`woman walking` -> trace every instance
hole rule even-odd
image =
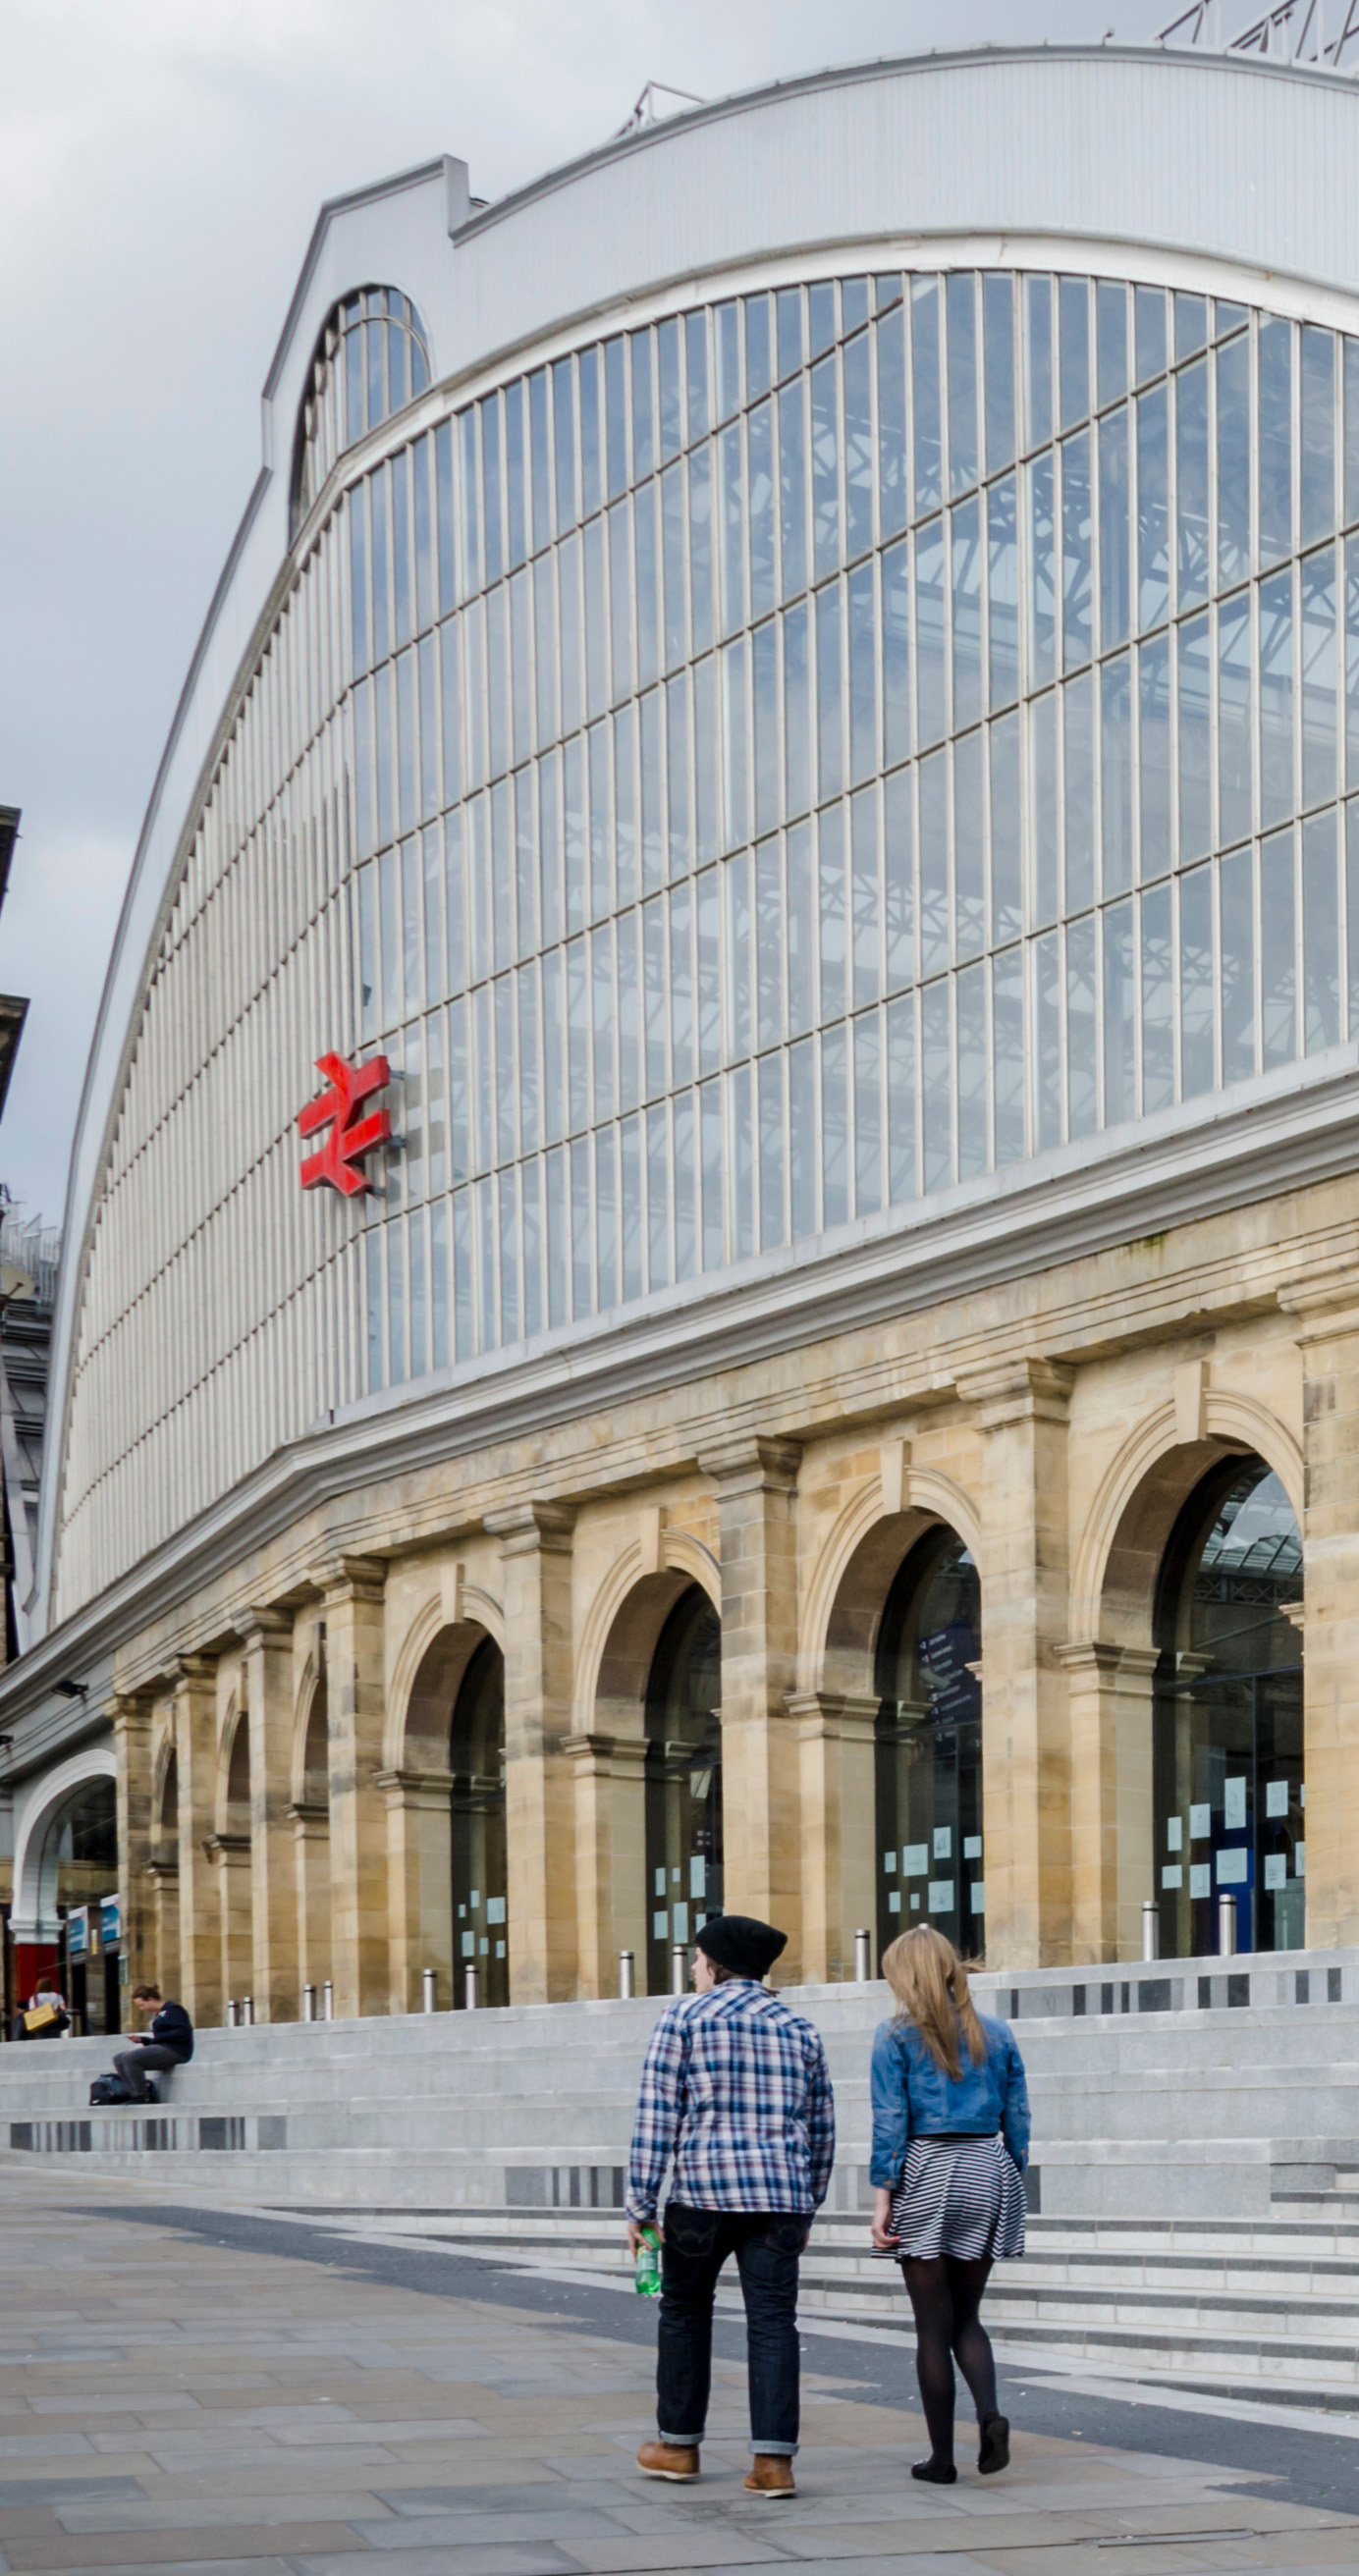
[[[899,2259],[916,2320],[918,2381],[932,2451],[911,2473],[927,2483],[954,2483],[955,2356],[974,2401],[980,2430],[979,2472],[989,2475],[1009,2464],[1009,2423],[998,2411],[994,2356],[979,2310],[993,2260],[1023,2255],[1025,2202],[1021,2177],[1027,2160],[1030,2120],[1022,2060],[1007,2023],[978,2014],[970,1995],[967,1972],[947,1938],[923,1924],[890,1944],[880,1966],[897,2002],[895,2016],[876,2030],[870,2067],[873,2122],[871,2178],[876,2190],[871,2238],[876,2252]]]

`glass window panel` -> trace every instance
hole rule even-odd
[[[1052,457],[1044,454],[1026,472],[1029,564],[1029,588],[1027,610],[1029,686],[1038,687],[1053,677],[1056,627],[1055,471]]]
[[[882,556],[882,606],[883,628],[881,663],[885,763],[889,768],[908,755],[911,748],[911,709],[909,631],[909,565],[907,545],[903,541]],[[790,702],[789,721],[794,715]]]
[[[652,1106],[646,1113],[648,1237],[648,1283],[652,1293],[669,1285],[672,1277],[670,1234],[670,1175],[669,1122],[665,1103]]]
[[[618,1163],[622,1221],[620,1230],[621,1274],[621,1295],[626,1303],[643,1294],[642,1232],[643,1210],[641,1119],[632,1116],[621,1123],[618,1133]]]
[[[1014,475],[1008,475],[991,487],[987,495],[989,642],[989,704],[994,710],[1012,704],[1019,695],[1019,565],[1017,535],[1017,495]]]
[[[1181,1098],[1188,1099],[1209,1092],[1214,1086],[1214,1006],[1215,988],[1212,923],[1212,870],[1203,866],[1180,880],[1180,992]]]
[[[352,664],[356,678],[367,669],[369,657],[368,513],[367,503],[368,483],[364,482],[348,498],[347,506],[350,546],[350,588]]]
[[[501,450],[501,396],[496,393],[481,403],[482,520],[484,536],[485,577],[488,582],[498,581],[505,567]]]
[[[911,285],[912,394],[914,481],[914,508],[917,516],[939,506],[942,496],[941,387],[939,337],[938,280],[932,277],[915,277]]]
[[[613,719],[614,794],[614,828],[616,879],[616,902],[620,905],[634,902],[638,889],[637,776],[635,718],[632,706],[623,708]],[[521,913],[521,950],[526,944]]]
[[[1223,604],[1218,617],[1218,735],[1219,830],[1221,839],[1231,842],[1249,833],[1252,826],[1252,630],[1250,597],[1245,594]]]
[[[953,1070],[950,1019],[950,984],[947,979],[925,985],[920,996],[922,1050],[923,1184],[926,1195],[950,1187],[953,1177],[952,1126]]]
[[[1219,583],[1227,585],[1248,575],[1250,567],[1250,449],[1249,340],[1244,336],[1228,344],[1217,355],[1217,553]]]
[[[783,1104],[783,1059],[778,1054],[765,1057],[758,1066],[760,1249],[773,1249],[785,1240],[784,1201],[785,1161],[785,1138]]]
[[[1062,980],[1060,934],[1054,929],[1032,943],[1036,1031],[1037,1139],[1039,1151],[1061,1144],[1063,1131],[1062,1100]]]
[[[972,272],[951,272],[946,281],[950,479],[950,491],[956,494],[978,478],[978,376],[976,330],[976,281]]]
[[[603,497],[604,465],[601,412],[600,353],[598,346],[581,351],[578,359],[579,379],[581,485],[581,513],[587,518],[599,509]]]
[[[1351,537],[1345,543],[1345,678],[1346,782],[1352,787],[1359,784],[1359,538]]]
[[[785,944],[783,918],[781,852],[778,839],[770,839],[756,849],[755,862],[756,996],[757,1000],[756,1045],[762,1049],[778,1043],[783,1034],[782,1014]]]
[[[1135,1116],[1135,983],[1133,945],[1133,906],[1129,899],[1107,908],[1102,917],[1104,1126],[1113,1127]]]
[[[1014,279],[1007,273],[989,273],[982,278],[982,305],[985,383],[985,450],[988,474],[1009,463],[1015,455],[1015,380]]]
[[[957,1165],[959,1181],[980,1176],[990,1167],[986,967],[980,961],[961,972],[956,981],[957,1070]]]
[[[534,566],[534,635],[538,741],[545,745],[552,742],[558,730],[556,694],[557,670],[556,637],[556,604],[553,580],[553,561],[550,554],[544,554]]]
[[[610,699],[608,635],[606,607],[605,522],[597,518],[585,527],[583,544],[586,701],[587,716],[593,717],[603,712]]]
[[[686,654],[688,567],[685,535],[683,467],[678,463],[669,467],[660,478],[664,607],[664,641],[665,667],[669,672],[684,660]]]
[[[1262,1057],[1265,1067],[1292,1061],[1296,1057],[1295,860],[1292,828],[1273,835],[1262,844],[1260,856],[1261,906]]]
[[[545,368],[535,372],[528,382],[530,471],[533,547],[540,550],[553,534],[550,458],[548,373]]]
[[[1337,1044],[1340,1032],[1340,952],[1336,814],[1333,810],[1309,816],[1303,827],[1302,860],[1303,882],[1304,1016],[1304,1049],[1309,1054]]]
[[[813,891],[811,826],[805,821],[795,826],[787,836],[787,984],[788,1024],[791,1035],[810,1029],[815,1017],[814,982],[817,941],[817,909]]]
[[[728,995],[729,1052],[739,1057],[749,1052],[752,1044],[752,1011],[750,855],[745,852],[726,866],[723,872],[726,903],[726,952]]]
[[[582,607],[581,596],[581,554],[579,538],[572,536],[561,545],[558,556],[560,631],[561,726],[564,733],[574,732],[581,720],[583,704]],[[468,686],[469,711],[477,704]],[[468,629],[470,634],[472,621],[469,616]]]
[[[1345,526],[1351,526],[1359,516],[1359,339],[1346,337],[1343,342],[1344,427],[1343,490],[1342,504]]]
[[[817,1231],[817,1188],[820,1155],[816,1100],[815,1040],[807,1038],[790,1049],[788,1059],[789,1103],[789,1186],[791,1233],[793,1241],[805,1239]]]
[[[861,790],[851,801],[851,903],[853,984],[852,1003],[855,1008],[877,998],[881,989],[881,951],[882,945],[879,884],[878,797],[876,785]]]
[[[724,847],[731,848],[749,836],[749,775],[747,685],[747,643],[743,639],[725,649],[722,655],[724,766]]]
[[[901,770],[884,782],[884,819],[886,988],[891,993],[913,979],[914,971],[914,898],[912,780],[910,773]]]
[[[471,407],[458,415],[460,482],[462,509],[461,539],[462,595],[466,598],[481,587],[482,579],[482,521],[476,411]]]
[[[907,477],[904,307],[900,302],[876,324],[878,396],[878,504],[880,531],[885,538],[904,529],[907,516]]]
[[[746,544],[744,482],[740,423],[734,423],[721,434],[718,443],[719,477],[721,497],[721,574],[722,632],[729,635],[746,620]]]
[[[675,1274],[676,1281],[688,1280],[695,1274],[697,1255],[695,1138],[694,1102],[691,1094],[684,1094],[674,1100],[672,1107],[673,1137]]]
[[[1219,913],[1222,1005],[1222,1078],[1224,1085],[1252,1076],[1256,1070],[1253,861],[1249,848],[1232,852],[1222,860],[1219,875]]]
[[[816,596],[818,792],[821,799],[839,793],[843,783],[843,701],[840,585],[834,581]]]
[[[1207,597],[1209,584],[1209,496],[1207,359],[1201,360],[1183,371],[1176,380],[1177,565],[1178,603],[1181,609],[1195,607]]]
[[[694,800],[694,836],[696,855],[700,865],[717,853],[717,789],[716,668],[712,657],[699,664],[693,674]]]
[[[805,811],[810,803],[811,735],[807,604],[803,602],[787,612],[783,620],[784,724],[786,812],[791,815]]]
[[[994,959],[992,970],[993,1079],[994,1091],[994,1154],[997,1167],[1021,1158],[1025,1150],[1025,1058],[1023,1012],[1023,950],[1015,947],[1004,951]]]
[[[1101,422],[1099,436],[1100,508],[1100,589],[1101,643],[1105,650],[1128,636],[1130,616],[1130,506],[1128,453],[1128,412],[1123,408]]]
[[[779,707],[776,623],[772,621],[757,630],[751,641],[753,693],[755,822],[757,836],[772,828],[779,818]]]
[[[744,305],[746,373],[746,392],[748,401],[754,401],[767,391],[772,380],[772,361],[769,299],[765,294],[746,297]]]
[[[844,278],[841,282],[841,324],[843,336],[847,337],[867,322],[869,311],[869,288],[867,276]]]
[[[1060,428],[1065,429],[1084,418],[1090,407],[1089,290],[1085,278],[1060,278],[1059,283],[1060,342],[1059,382],[1060,386]]]
[[[1179,861],[1182,866],[1211,848],[1211,758],[1210,735],[1211,657],[1208,617],[1204,614],[1178,629],[1179,759]]]
[[[982,707],[982,577],[979,499],[974,498],[950,512],[950,541],[952,582],[953,698],[953,727],[955,731],[979,720]]]
[[[848,578],[850,781],[852,785],[872,775],[878,767],[877,684],[879,661],[876,620],[875,567],[871,560],[856,566]]]
[[[1300,476],[1300,542],[1305,546],[1332,532],[1335,525],[1335,461],[1336,343],[1333,333],[1308,326],[1301,327],[1299,356],[1301,429]]]
[[[1337,706],[1337,652],[1334,548],[1330,546],[1304,560],[1301,566],[1302,800],[1305,808],[1330,799],[1336,794]]]
[[[1292,813],[1294,801],[1294,697],[1292,572],[1287,569],[1261,584],[1259,594],[1260,622],[1260,744],[1261,818],[1265,828]]]
[[[847,560],[852,560],[872,546],[874,536],[873,513],[874,466],[869,335],[865,331],[845,347],[843,365],[846,539]]]
[[[1205,296],[1177,291],[1173,297],[1175,354],[1176,360],[1191,357],[1205,345],[1207,337],[1207,306]]]
[[[1346,907],[1348,962],[1348,1034],[1352,1038],[1359,1033],[1359,799],[1345,808],[1346,842]]]
[[[1277,317],[1261,316],[1258,343],[1258,444],[1260,561],[1267,566],[1292,550],[1292,324]]]
[[[706,313],[700,309],[685,316],[685,365],[688,435],[691,442],[701,438],[710,427],[708,387],[708,338]]]
[[[920,824],[920,972],[927,977],[949,964],[948,830],[946,754],[941,750],[919,764]]]
[[[665,772],[666,798],[665,848],[668,861],[666,873],[672,878],[687,871],[693,860],[690,821],[690,760],[688,692],[684,677],[668,682],[665,693],[665,725],[666,747]],[[652,813],[656,813],[659,828],[660,792],[660,745],[651,726],[643,720],[643,827],[649,849]],[[653,701],[647,700],[643,708],[644,719]],[[659,718],[654,732],[659,737]]]
[[[568,1083],[568,1126],[577,1131],[589,1122],[588,1082],[588,1002],[585,940],[578,938],[568,944],[565,952],[566,976]]]
[[[819,1017],[824,1020],[840,1017],[846,1006],[846,928],[845,852],[842,808],[837,805],[823,811],[818,818],[819,940]]]
[[[1141,960],[1143,1111],[1146,1115],[1172,1104],[1174,1097],[1174,964],[1170,886],[1162,883],[1141,898]]]
[[[707,650],[713,639],[713,544],[711,479],[708,447],[702,446],[691,454],[688,466],[689,530],[689,565],[692,607],[692,650],[697,653]]]
[[[578,928],[586,918],[587,858],[585,824],[584,745],[578,738],[565,746],[563,765],[563,814],[565,870],[565,923],[568,930]]]
[[[784,388],[778,402],[781,561],[783,597],[792,598],[805,588],[807,583],[806,466],[803,383],[799,380]]]
[[[684,442],[680,347],[680,323],[676,317],[660,323],[656,332],[659,405],[659,454],[663,461],[677,457]]]
[[[888,1164],[888,1194],[891,1205],[907,1202],[916,1196],[916,1135],[915,994],[905,993],[889,1004],[886,1021],[889,1159]]]
[[[658,571],[656,514],[657,488],[650,482],[633,497],[636,580],[637,685],[645,689],[656,677],[660,666],[658,643]],[[623,695],[628,685],[625,647],[620,647],[620,632],[626,637],[626,616],[621,617],[615,595],[614,628],[615,696]],[[615,551],[615,576],[626,571],[627,543],[622,511],[615,514],[621,532]]]
[[[983,760],[984,747],[981,732],[974,732],[955,743],[953,763],[954,799],[955,957],[959,960],[980,954],[986,943]]]
[[[880,1021],[876,1010],[864,1014],[853,1023],[853,1050],[855,1109],[855,1215],[876,1213],[883,1205]]]
[[[1033,855],[1034,926],[1043,927],[1055,920],[1058,912],[1059,854],[1057,776],[1056,696],[1052,692],[1030,705],[1030,781]]]
[[[1168,639],[1163,635],[1142,646],[1139,653],[1139,734],[1140,873],[1144,882],[1168,870],[1172,859],[1170,808],[1170,663]]]
[[[1021,819],[1022,815],[1018,718],[1017,713],[990,727],[991,903],[991,937],[995,944],[1018,937],[1022,929]]]
[[[849,1211],[848,1124],[846,1044],[844,1024],[823,1032],[820,1043],[821,1055],[822,1225],[827,1228],[846,1223]]]
[[[1064,909],[1068,914],[1084,910],[1093,902],[1095,881],[1094,718],[1093,673],[1067,684],[1063,692],[1065,823]]]
[[[741,400],[740,347],[740,314],[738,305],[732,300],[717,306],[714,316],[714,332],[717,368],[717,419],[726,420],[739,408]]]
[[[505,398],[506,450],[506,494],[508,561],[511,568],[522,563],[528,551],[526,462],[525,385],[522,379],[507,389]]]
[[[839,424],[836,361],[833,353],[811,371],[811,423],[813,558],[814,579],[837,566],[841,552]]]
[[[1139,400],[1137,407],[1138,439],[1138,546],[1139,626],[1144,630],[1159,623],[1167,613],[1169,598],[1169,504],[1167,394],[1164,385]]]
[[[1128,289],[1121,283],[1101,281],[1096,286],[1097,382],[1098,402],[1101,407],[1121,397],[1127,390],[1128,364]]]
[[[781,380],[802,367],[805,354],[802,288],[796,286],[778,291],[776,298],[776,325],[778,372]]]
[[[942,739],[946,729],[945,700],[945,576],[943,522],[936,519],[914,533],[918,743],[923,747]]]
[[[1132,683],[1131,656],[1124,654],[1105,664],[1100,674],[1101,718],[1102,890],[1106,896],[1124,892],[1132,883],[1133,798],[1132,793]]]
[[[1023,282],[1026,355],[1025,380],[1026,404],[1026,445],[1032,448],[1043,444],[1051,436],[1053,417],[1052,378],[1053,339],[1052,322],[1052,280],[1045,276],[1028,276]]]
[[[577,517],[576,477],[577,457],[574,360],[566,358],[555,363],[552,372],[557,521],[559,530],[570,529]]]
[[[1090,658],[1092,643],[1090,436],[1084,432],[1066,441],[1062,451],[1063,595],[1064,668],[1070,670]]]
[[[775,605],[776,586],[772,437],[773,433],[773,405],[766,401],[749,416],[748,429],[750,552],[750,615],[754,621]]]
[[[662,1039],[667,1011],[672,1058],[671,1083],[676,1088],[690,1084],[694,1071],[694,987],[692,953],[692,894],[687,882],[671,888],[667,899],[669,914],[668,1003],[664,990],[657,997]],[[664,1064],[658,1065],[662,1080],[654,1083],[648,1075],[648,1089],[664,1088]],[[651,991],[648,983],[647,1009],[651,1009]]]
[[[389,665],[377,672],[373,685],[373,697],[375,720],[375,772],[377,799],[377,838],[380,845],[392,839],[395,827],[394,764],[393,748],[392,671]]]

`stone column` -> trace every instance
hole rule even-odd
[[[575,1834],[579,1991],[586,1999],[618,1994],[618,1953],[625,1948],[633,1952],[638,1992],[645,1988],[647,1955],[645,1781],[646,1743],[644,1737],[592,1731],[567,1737],[562,1748],[574,1772]]]
[[[571,1551],[574,1511],[563,1506],[529,1503],[487,1516],[486,1527],[502,1541],[505,1660],[508,1934],[511,1997],[516,2004],[570,1999],[578,1990],[572,1779],[564,1745],[571,1731],[572,1671]]]
[[[982,1444],[983,1805],[987,1967],[1018,1968],[1067,1962],[1071,1956],[1071,1856],[1068,1691],[1054,1649],[1067,1639],[1068,1560],[1067,1417],[1073,1371],[1040,1360],[1019,1358],[969,1373],[957,1383],[960,1397],[975,1408]]]
[[[330,1818],[331,1964],[336,2018],[388,2011],[390,2003],[385,1813],[372,1784],[382,1762],[385,1709],[384,1662],[384,1563],[348,1556],[329,1565],[313,1578],[324,1595],[327,1628]]]
[[[145,1693],[115,1695],[110,1706],[116,1761],[116,1821],[120,1901],[121,1973],[125,1991],[138,1982],[153,1980],[156,1966],[154,1908],[148,1870],[151,1858],[152,1775],[151,1754],[152,1698]]]
[[[163,1853],[151,1859],[147,1871],[153,1924],[154,1976],[163,1996],[179,1999],[181,1985],[179,1935],[178,1860]]]
[[[251,1922],[252,1896],[250,1835],[230,1832],[208,1836],[204,1847],[217,1876],[217,1932],[220,1988],[224,2003],[252,1996],[254,1967]]]
[[[455,1976],[451,1887],[451,1800],[454,1776],[448,1771],[379,1770],[372,1785],[385,1802],[388,1857],[388,1929],[390,1960],[390,2011],[407,2014],[422,2009],[422,1973],[429,1967],[437,1972],[439,2009],[453,2008]]]
[[[1053,1650],[1067,1677],[1070,1726],[1072,1949],[1076,1962],[1134,1961],[1141,1957],[1142,1901],[1157,1893],[1153,1801],[1153,1687],[1158,1658],[1156,1650],[1097,1640],[1062,1645]]]
[[[1305,1492],[1303,1521],[1304,1771],[1306,1790],[1306,1943],[1312,1949],[1359,1942],[1359,1274],[1351,1270],[1288,1291],[1279,1302],[1297,1318],[1296,1337],[1302,1355]]]
[[[331,1977],[331,1906],[328,1803],[295,1803],[286,1810],[293,1835],[294,1888],[296,1912],[299,1992],[308,1982],[316,1987],[318,1996],[325,1981]]]
[[[721,1689],[725,1909],[771,1921],[790,1936],[777,1972],[780,1983],[796,1983],[802,1973],[799,1723],[789,1713],[788,1696],[795,1684],[798,1609],[794,1498],[801,1450],[793,1440],[745,1435],[704,1454],[698,1463],[716,1486],[719,1501],[722,1602]]]
[[[296,1947],[295,1861],[288,1818],[291,1784],[293,1697],[293,1639],[291,1618],[272,1609],[251,1607],[233,1622],[243,1642],[243,1677],[250,1752],[253,1949],[252,1986],[256,2021],[276,2022],[299,2019],[300,2002]]]
[[[174,1671],[174,1717],[178,1788],[178,1886],[180,1951],[179,1996],[196,2024],[221,2024],[225,1995],[221,1975],[220,1908],[208,1845],[213,1835],[216,1764],[216,1672],[212,1658],[192,1654],[179,1660]]]
[[[809,1982],[852,1980],[855,1968],[854,1933],[862,1927],[870,1930],[876,1968],[878,1856],[875,1829],[875,1748],[878,1701],[857,1694],[824,1692],[790,1693],[786,1707],[798,1730],[801,1803],[803,1978]]]

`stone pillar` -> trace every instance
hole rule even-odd
[[[823,1692],[790,1693],[786,1706],[798,1730],[801,1803],[803,1978],[807,1983],[852,1980],[855,1970],[854,1933],[862,1927],[870,1930],[876,1968],[878,1856],[875,1829],[875,1748],[878,1701],[858,1694]]]
[[[208,1836],[204,1847],[216,1872],[218,1972],[223,2001],[237,2001],[253,1992],[254,1961],[251,1922],[252,1899],[251,1836],[229,1832]]]
[[[1303,1519],[1304,1773],[1306,1792],[1306,1943],[1312,1949],[1359,1942],[1359,1274],[1342,1272],[1287,1292],[1279,1302],[1297,1318],[1296,1338],[1302,1355],[1305,1482]]]
[[[152,1702],[148,1694],[115,1695],[110,1706],[116,1761],[116,1821],[120,1902],[121,1970],[124,1992],[137,1982],[154,1981],[156,1963],[154,1909],[148,1870],[151,1858],[152,1782],[151,1744]]]
[[[181,1982],[180,1971],[178,1880],[178,1861],[163,1854],[151,1860],[147,1870],[153,1925],[154,1978],[164,1997],[179,1999]]]
[[[327,1628],[330,1818],[331,1947],[335,2015],[342,2018],[387,2011],[390,2006],[385,1810],[373,1790],[374,1775],[381,1769],[385,1715],[384,1660],[384,1565],[376,1560],[346,1556],[313,1577],[324,1595]]]
[[[270,1608],[250,1608],[233,1622],[243,1642],[243,1677],[250,1750],[253,1951],[252,1986],[256,2022],[298,2020],[300,2004],[296,1950],[295,1860],[288,1817],[291,1783],[293,1699],[293,1642],[291,1618]]]
[[[212,1658],[192,1654],[179,1660],[174,1672],[174,1721],[177,1764],[178,1824],[179,1996],[195,2023],[207,2026],[222,2023],[225,1994],[221,1979],[220,1907],[208,1846],[213,1835],[216,1767],[216,1673]]]
[[[644,1738],[595,1731],[569,1736],[562,1747],[574,1773],[575,1835],[579,1993],[587,1999],[618,1994],[618,1953],[625,1948],[633,1952],[638,1993],[645,1989],[647,1956],[645,1779],[646,1743]]]
[[[1157,1892],[1153,1799],[1153,1686],[1158,1657],[1154,1649],[1095,1640],[1058,1646],[1054,1652],[1067,1677],[1070,1728],[1072,1948],[1076,1962],[1136,1961],[1141,1955],[1142,1903]]]
[[[773,1922],[790,1937],[776,1974],[780,1983],[796,1983],[802,1973],[799,1730],[787,1706],[795,1681],[798,1612],[795,1499],[800,1447],[790,1440],[746,1435],[705,1454],[698,1463],[718,1488],[722,1595],[721,1696],[723,1782],[724,1908]]]
[[[1068,1691],[1054,1649],[1067,1639],[1068,1560],[1067,1415],[1073,1371],[1040,1360],[1019,1358],[969,1373],[957,1383],[960,1397],[975,1408],[982,1443],[981,1564],[983,1683],[983,1802],[987,1967],[1016,1968],[1063,1963],[1071,1958],[1071,1856]]]
[[[329,1803],[294,1803],[286,1810],[294,1839],[293,1856],[297,1935],[297,1973],[299,1993],[308,1982],[316,1987],[318,1993],[331,1974],[331,1910]]]
[[[390,2011],[407,2014],[422,2009],[422,1973],[429,1967],[437,1972],[439,2009],[451,2009],[454,2001],[454,1960],[451,1879],[451,1800],[454,1776],[448,1771],[379,1770],[372,1785],[385,1801],[388,1857],[388,1929],[390,1964]]]
[[[508,1950],[511,1997],[516,2004],[570,1999],[578,1989],[572,1778],[565,1747],[571,1731],[572,1669],[571,1551],[574,1511],[563,1506],[529,1503],[487,1516],[486,1527],[502,1540],[505,1664],[508,1920]]]

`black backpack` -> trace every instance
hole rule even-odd
[[[90,2107],[105,2107],[130,2104],[135,2098],[125,2080],[117,2073],[110,2072],[98,2076],[91,2085],[89,2099]]]

